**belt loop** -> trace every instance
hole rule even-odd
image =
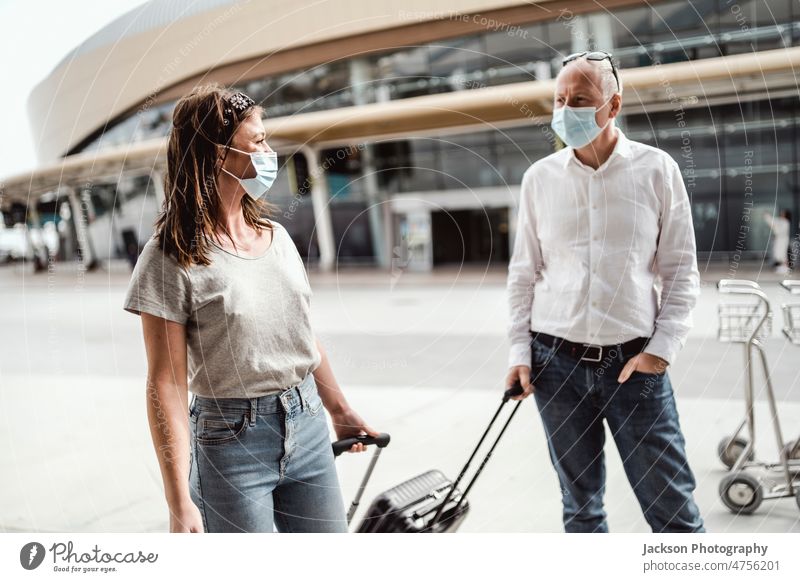
[[[256,417],[258,402],[258,398],[250,398],[250,410],[249,425],[254,426],[256,422]]]

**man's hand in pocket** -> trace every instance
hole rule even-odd
[[[652,374],[661,374],[665,372],[669,362],[657,356],[643,352],[629,359],[623,368],[618,378],[618,383],[623,383],[628,380],[632,373],[635,371]]]

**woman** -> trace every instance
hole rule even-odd
[[[310,328],[309,308],[311,293],[303,262],[285,228],[268,218],[276,208],[260,199],[277,175],[277,156],[266,143],[261,108],[245,95],[212,84],[195,90],[176,104],[168,146],[164,207],[155,224],[156,232],[145,245],[135,266],[123,309],[141,315],[148,363],[148,416],[170,510],[170,532],[272,532],[274,525],[283,532],[345,532],[347,523],[323,406],[330,412],[338,439],[362,434],[377,435],[348,404],[335,379],[327,355]],[[365,451],[364,444],[358,442],[349,452]],[[195,395],[189,407],[188,389]]]

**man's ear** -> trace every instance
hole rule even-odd
[[[611,103],[611,107],[609,113],[609,117],[613,118],[617,116],[621,109],[621,100],[622,102],[621,96],[618,92],[612,96]]]

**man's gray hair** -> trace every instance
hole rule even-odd
[[[614,70],[609,59],[604,59],[600,61],[590,60],[583,56],[567,64],[568,65],[580,60],[588,63],[598,69],[600,77],[601,88],[604,100],[606,101],[612,97],[617,92],[622,96],[622,81],[620,77],[619,82],[619,88],[617,84],[617,80],[614,75]],[[616,72],[619,73],[619,67]]]

